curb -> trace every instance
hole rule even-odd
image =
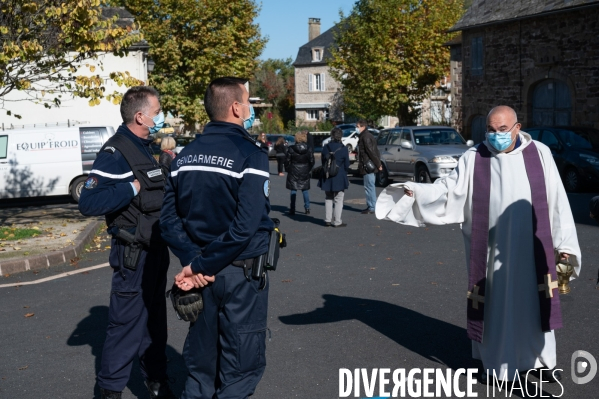
[[[81,233],[77,236],[72,245],[66,247],[61,250],[48,253],[44,255],[37,255],[29,257],[4,261],[0,262],[0,276],[7,274],[11,274],[23,272],[31,270],[39,270],[63,264],[83,253],[85,247],[94,237],[97,231],[103,222],[103,220],[98,220],[89,223]]]

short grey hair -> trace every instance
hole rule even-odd
[[[159,94],[157,90],[149,86],[137,86],[129,89],[124,95],[120,107],[120,111],[123,122],[127,125],[133,123],[136,113],[139,112],[147,113],[149,105],[148,97],[153,96],[159,99]]]

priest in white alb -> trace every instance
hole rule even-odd
[[[480,376],[484,383],[494,372],[498,379],[513,381],[516,373],[523,373],[533,369],[543,369],[543,380],[557,381],[562,377],[556,368],[556,343],[554,330],[562,326],[556,267],[556,262],[569,263],[574,267],[573,279],[580,273],[581,256],[571,209],[550,149],[521,130],[515,111],[507,106],[497,106],[487,116],[486,141],[465,152],[451,174],[428,185],[409,182],[390,185],[380,194],[376,206],[376,217],[412,226],[437,225],[460,223],[465,243],[469,281],[463,297],[467,303],[467,333],[472,342],[473,357],[482,361],[484,369]]]

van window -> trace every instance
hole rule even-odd
[[[7,152],[8,136],[6,135],[2,135],[4,136],[0,136],[0,159],[5,159],[7,156]]]
[[[96,128],[80,128],[81,150],[81,154],[98,153],[102,147],[104,142],[100,129]]]

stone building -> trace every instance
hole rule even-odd
[[[484,137],[486,115],[492,107],[501,104],[513,106],[524,128],[542,125],[573,125],[599,128],[599,0],[506,0],[500,1],[474,0],[472,5],[450,31],[461,31],[461,38],[450,42],[453,108],[453,123],[460,125],[465,137],[480,143]]]
[[[320,35],[320,18],[309,18],[309,42],[300,47],[294,64],[295,70],[295,114],[296,124],[309,126],[328,119],[335,121],[342,121],[343,117],[338,105],[341,87],[339,83],[331,76],[327,62],[331,57],[330,50],[334,44],[334,33],[336,25]]]

